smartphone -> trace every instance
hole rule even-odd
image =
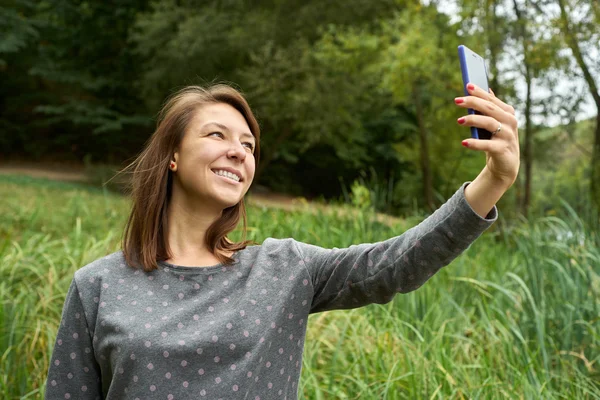
[[[466,86],[468,83],[472,83],[489,92],[489,88],[486,67],[484,58],[479,55],[465,46],[461,44],[458,48],[459,59],[462,73],[463,86],[465,95],[469,95]],[[481,128],[471,127],[471,134],[474,139],[491,139],[493,133]],[[480,112],[472,109],[468,109],[468,113],[482,115]]]

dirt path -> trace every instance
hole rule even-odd
[[[50,163],[39,164],[10,162],[12,163],[0,163],[0,174],[9,174],[43,178],[60,181],[86,183],[88,179],[84,171],[84,167],[79,165],[52,164]],[[249,203],[255,205],[288,210],[288,211],[308,208],[314,210],[319,209],[326,212],[333,212],[332,206],[311,202],[301,197],[296,197],[283,194],[259,190],[257,191],[251,191],[248,198]],[[377,214],[377,220],[390,225],[398,221],[398,218],[383,214]]]
[[[11,174],[45,178],[61,181],[72,182],[86,182],[87,178],[83,172],[83,168],[74,166],[67,167],[48,164],[41,165],[27,164],[19,164],[11,163],[9,164],[0,164],[0,174]]]
[[[47,164],[17,163],[13,163],[7,164],[0,164],[0,174],[8,174],[21,175],[33,177],[45,178],[53,180],[69,182],[79,182],[84,183],[88,181],[88,177],[85,174],[83,166],[71,165]],[[282,194],[274,193],[261,193],[251,192],[250,197],[254,200],[255,204],[287,209],[291,209],[295,208],[301,204],[302,199]]]

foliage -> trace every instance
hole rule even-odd
[[[537,133],[535,146],[536,150],[535,159],[537,169],[534,173],[533,185],[534,203],[532,208],[540,215],[555,215],[562,207],[563,202],[570,204],[578,213],[582,213],[591,206],[588,194],[588,185],[590,172],[591,152],[593,142],[592,131],[593,120],[587,120],[580,123],[553,128],[548,128],[541,130]],[[547,153],[555,154],[552,159],[545,157]]]
[[[467,152],[459,144],[460,140],[469,136],[468,130],[451,123],[464,112],[456,108],[452,99],[462,94],[461,90],[462,84],[457,56],[457,48],[461,41],[445,15],[441,14],[433,7],[425,7],[418,5],[408,8],[383,25],[383,32],[388,43],[386,59],[383,65],[385,72],[382,84],[390,88],[394,95],[394,101],[406,107],[411,114],[411,125],[404,125],[413,139],[393,144],[401,159],[413,165],[419,164],[420,159],[415,105],[419,100],[422,104],[426,131],[435,186],[441,198],[447,198],[466,177],[473,174],[481,163],[480,155]],[[422,176],[417,176],[415,180],[421,180]]]
[[[17,53],[21,50],[27,47],[32,40],[39,38],[39,33],[37,29],[38,21],[25,17],[32,12],[33,2],[26,0],[14,0],[9,3],[3,4],[0,8],[0,31],[4,34],[0,38],[0,54],[4,55],[6,54]],[[8,65],[6,60],[0,59],[0,68],[5,69]]]
[[[429,283],[415,292],[397,296],[391,303],[347,311],[336,311],[312,315],[309,319],[299,396],[309,399],[337,398],[386,399],[423,398],[565,398],[592,399],[600,397],[596,360],[600,357],[599,283],[600,237],[567,205],[552,216],[514,224],[507,231],[487,231],[465,253],[433,277]],[[130,201],[101,189],[8,175],[0,177],[0,370],[0,397],[42,399],[45,379],[67,289],[75,271],[91,261],[117,250]],[[397,235],[411,227],[403,220],[391,227],[377,222],[359,209],[351,215],[325,213],[317,210],[287,212],[280,209],[249,207],[249,238],[260,243],[267,237],[288,237],[329,248],[379,241]],[[232,235],[234,240],[241,238],[239,230]]]
[[[351,188],[351,194],[352,202],[353,206],[359,209],[368,209],[372,207],[371,200],[371,194],[368,188],[363,185],[361,185],[358,181],[354,181]]]
[[[459,0],[455,15],[449,15],[442,2],[383,0],[264,0],[249,2],[214,0],[125,0],[117,2],[83,2],[76,0],[10,0],[0,5],[0,78],[0,154],[5,158],[83,161],[93,159],[95,164],[120,164],[138,154],[152,130],[152,122],[166,96],[185,85],[221,81],[233,84],[246,94],[259,119],[263,133],[262,159],[255,182],[275,190],[311,197],[339,198],[343,190],[340,182],[351,183],[369,174],[369,190],[391,194],[372,203],[377,210],[400,214],[425,205],[421,149],[427,145],[432,192],[438,205],[463,182],[474,178],[483,165],[483,155],[460,147],[459,141],[470,133],[453,122],[463,114],[451,99],[462,94],[456,46],[464,42],[490,59],[491,83],[499,96],[522,111],[524,102],[518,79],[525,54],[537,79],[533,115],[546,126],[546,119],[559,115],[561,123],[573,123],[585,99],[582,87],[560,92],[559,79],[574,79],[581,75],[566,47],[553,1]],[[574,0],[566,3],[592,72],[596,53],[587,49],[598,38],[597,5],[585,0],[585,16],[573,13]],[[531,34],[520,47],[517,42],[520,25],[513,14],[513,3],[522,7]],[[554,155],[539,153],[540,160]]]
[[[35,123],[26,123],[29,129],[22,131],[20,141],[8,141],[14,152],[27,152],[39,157],[54,151],[65,157],[81,158],[87,154],[109,153],[111,159],[127,155],[117,147],[130,145],[131,140],[122,138],[123,131],[147,126],[151,119],[140,113],[139,101],[131,86],[140,65],[135,65],[132,52],[125,47],[129,26],[136,13],[145,7],[145,0],[132,0],[120,1],[118,5],[100,2],[82,2],[71,0],[47,0],[42,2],[28,3],[28,12],[33,14],[32,22],[37,28],[36,41],[31,40],[21,46],[18,56],[22,53],[30,56],[20,71],[8,71],[29,81],[34,93],[26,95],[20,93],[25,87],[15,87],[6,95],[15,98],[27,107],[27,113],[35,119]],[[10,108],[2,113],[8,114],[9,121],[16,117],[19,110]],[[38,138],[41,131],[50,141],[40,142]],[[104,133],[104,137],[94,138],[89,135]],[[7,9],[13,13],[20,11],[14,6]],[[34,148],[28,148],[28,143],[34,143]],[[17,56],[14,67],[20,64]],[[135,147],[142,145],[138,140]]]
[[[35,2],[27,0],[12,0],[0,3],[0,79],[2,83],[0,87],[0,154],[5,153],[4,149],[8,149],[18,143],[22,143],[27,135],[27,122],[31,117],[29,108],[31,100],[38,97],[29,92],[37,89],[35,83],[26,73],[27,68],[35,62],[35,58],[29,48],[40,36],[40,30],[43,26],[43,22],[35,15]],[[31,153],[36,153],[30,149]]]

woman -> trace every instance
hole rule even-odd
[[[157,129],[143,152],[133,164],[133,207],[125,229],[123,248],[76,271],[66,298],[47,381],[46,398],[169,399],[297,399],[307,318],[310,313],[389,302],[397,292],[412,292],[469,246],[497,217],[496,202],[515,181],[519,165],[518,135],[514,109],[480,88],[469,85],[470,96],[455,99],[457,106],[476,109],[488,115],[465,115],[457,123],[484,128],[495,133],[491,140],[465,139],[463,146],[486,152],[486,166],[473,182],[465,182],[450,199],[425,221],[399,236],[374,244],[362,244],[343,249],[326,249],[288,239],[266,239],[261,245],[247,246],[249,242],[233,243],[226,236],[245,215],[243,198],[252,182],[259,155],[260,129],[246,101],[236,90],[222,84],[207,88],[187,87],[171,98],[161,113]]]

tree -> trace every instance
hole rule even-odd
[[[343,33],[366,28],[395,7],[395,1],[338,0],[329,2],[289,0],[285,1],[233,2],[224,7],[221,1],[184,1],[160,0],[147,11],[139,15],[131,39],[140,58],[148,66],[138,83],[150,109],[158,108],[165,93],[184,84],[218,81],[234,82],[247,96],[263,128],[262,152],[257,177],[264,182],[283,178],[283,173],[266,176],[263,172],[277,162],[278,171],[296,172],[301,157],[306,168],[318,161],[306,156],[315,149],[338,157],[338,161],[328,160],[328,166],[319,170],[343,175],[352,169],[356,175],[374,155],[364,151],[366,139],[362,118],[376,106],[373,80],[378,77],[363,73],[364,66],[370,64],[371,44],[354,34],[343,38]],[[288,185],[301,180],[285,178]]]
[[[504,96],[504,86],[500,81],[499,61],[505,52],[505,46],[509,35],[510,29],[506,13],[505,0],[461,0],[459,3],[461,19],[460,26],[462,36],[469,39],[470,48],[480,48],[485,50],[483,53],[486,58],[489,75],[489,85],[494,91],[498,95]]]
[[[388,41],[387,56],[384,60],[384,83],[392,92],[397,103],[412,110],[414,117],[414,130],[418,137],[417,153],[422,183],[422,196],[427,209],[433,210],[437,207],[434,198],[434,168],[431,162],[432,153],[431,148],[432,144],[441,144],[448,155],[448,143],[452,142],[450,133],[459,132],[456,128],[442,129],[448,125],[448,109],[456,109],[451,99],[460,93],[460,71],[457,65],[457,47],[460,43],[446,16],[439,13],[434,6],[416,5],[408,8],[391,20],[384,22],[383,33]],[[436,151],[436,165],[440,165],[440,153]]]
[[[35,110],[46,115],[46,123],[55,127],[60,126],[63,132],[55,132],[54,142],[69,143],[76,153],[83,154],[110,150],[115,155],[119,153],[118,146],[127,148],[132,131],[137,127],[148,127],[151,121],[146,115],[133,85],[141,65],[135,63],[135,57],[128,46],[127,39],[130,27],[137,13],[146,6],[147,0],[123,0],[113,4],[105,2],[84,2],[73,0],[46,0],[38,5],[38,14],[47,21],[43,35],[51,40],[39,42],[39,59],[29,72],[43,81],[47,92],[52,94]],[[121,135],[124,130],[128,130],[129,135]],[[119,135],[111,138],[111,133]]]
[[[597,44],[600,40],[600,5],[593,0],[556,0],[560,11],[557,21],[566,43],[571,50],[577,65],[580,69],[596,107],[596,119],[594,135],[594,143],[592,153],[591,176],[591,197],[596,206],[600,211],[600,90],[595,78],[600,72],[600,61],[597,49]],[[585,51],[594,47],[597,51]]]
[[[282,162],[294,165],[321,175],[320,180],[334,178],[337,184],[337,176],[347,176],[349,171],[359,171],[375,164],[394,163],[387,147],[380,145],[389,141],[394,132],[387,132],[381,137],[365,125],[377,121],[391,105],[389,92],[378,88],[381,79],[378,68],[381,55],[379,38],[361,29],[339,27],[331,25],[324,29],[319,40],[312,44],[299,41],[294,45],[286,48],[277,48],[271,43],[266,44],[260,51],[252,55],[252,63],[241,73],[249,100],[261,116],[266,133],[264,137],[265,156],[261,160],[258,173],[262,174],[273,163],[277,164],[277,170],[281,170]],[[290,176],[296,180],[303,179],[290,170]],[[331,194],[327,187],[321,192]]]
[[[534,151],[533,147],[535,131],[533,124],[533,117],[535,102],[533,98],[533,85],[550,72],[559,67],[562,59],[559,55],[560,46],[555,35],[547,31],[546,26],[540,19],[528,0],[521,2],[517,0],[512,0],[513,9],[516,19],[512,25],[512,36],[518,44],[522,61],[518,66],[519,71],[525,81],[525,99],[524,116],[525,120],[524,135],[525,146],[523,151],[525,168],[524,194],[521,205],[522,214],[527,218],[531,200]]]
[[[30,113],[31,103],[39,100],[38,88],[34,79],[28,75],[27,71],[36,58],[34,45],[40,36],[40,30],[43,26],[43,22],[35,17],[35,2],[27,0],[4,1],[0,7],[0,79],[2,83],[0,87],[0,133],[0,154],[14,154],[15,150],[21,148],[26,140],[28,123],[31,119]]]

